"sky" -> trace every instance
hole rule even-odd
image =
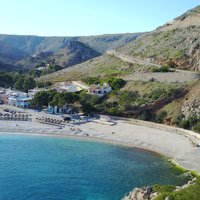
[[[200,4],[200,0],[0,0],[0,34],[36,35],[43,36],[77,36],[98,35],[103,34],[126,33],[141,32],[150,31],[167,22]]]

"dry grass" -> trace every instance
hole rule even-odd
[[[80,64],[68,68],[48,75],[43,76],[38,79],[40,81],[52,81],[50,82],[62,81],[79,80],[84,77],[88,76],[92,77],[96,77],[115,76],[122,76],[134,72],[134,70],[138,68],[138,65],[135,65],[127,63],[113,56],[107,55],[105,53],[105,55],[95,58]]]
[[[187,93],[185,97],[178,99],[177,99],[163,107],[163,108],[159,111],[164,110],[167,112],[169,118],[170,116],[173,120],[174,119],[179,115],[181,114],[181,109],[183,105],[189,102],[191,102],[195,100],[200,99],[200,80],[196,80],[198,81],[194,81],[188,84],[187,88],[189,92]]]
[[[134,81],[129,81],[122,90],[131,91],[137,91],[141,94],[139,95],[145,95],[143,94],[148,93],[152,91],[153,90],[159,89],[163,89],[167,90],[179,87],[183,87],[186,85],[182,83],[168,83],[154,82],[150,82]]]

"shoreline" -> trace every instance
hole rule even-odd
[[[159,152],[157,152],[147,148],[142,148],[142,147],[125,144],[122,144],[122,143],[110,140],[102,139],[94,137],[78,136],[70,135],[54,134],[50,134],[44,133],[46,134],[36,133],[29,133],[23,132],[25,133],[12,132],[14,133],[8,132],[2,132],[0,129],[0,135],[6,134],[11,135],[22,135],[29,136],[48,137],[56,137],[70,139],[82,141],[96,142],[100,143],[104,143],[112,145],[115,145],[126,148],[133,148],[138,149],[142,151],[150,153],[160,157],[170,163],[176,168],[180,170],[184,173],[186,172],[190,172],[196,176],[196,175],[200,175],[200,173],[195,171],[190,171],[190,170],[183,167],[176,162],[173,158]]]
[[[188,171],[195,172],[196,174],[200,174],[200,163],[198,162],[200,159],[200,148],[196,147],[192,145],[190,140],[184,135],[177,133],[150,127],[149,126],[133,124],[133,123],[125,121],[122,119],[118,119],[117,124],[113,126],[104,125],[92,122],[88,122],[83,124],[76,125],[70,124],[66,124],[64,128],[60,129],[54,126],[32,121],[33,122],[11,121],[0,121],[0,134],[11,134],[28,135],[39,136],[62,137],[90,141],[94,141],[108,143],[121,146],[133,148],[138,148],[145,151],[151,152],[165,158],[175,166],[179,166],[184,169]],[[82,130],[77,133],[71,130],[72,128]],[[83,134],[89,134],[87,136]]]
[[[47,137],[55,137],[62,138],[85,141],[93,142],[104,143],[112,145],[119,146],[126,148],[134,148],[139,149],[143,151],[146,151],[159,156],[163,157],[169,161],[170,163],[172,159],[173,158],[168,157],[168,156],[152,150],[145,148],[140,147],[138,146],[134,146],[127,144],[122,144],[122,143],[111,140],[104,139],[100,138],[98,138],[91,136],[85,137],[87,136],[75,135],[68,135],[56,134],[52,134],[44,133],[46,134],[40,133],[32,133],[22,132],[24,133],[12,132],[13,133],[4,131],[2,132],[0,129],[0,135],[20,135],[30,136]]]

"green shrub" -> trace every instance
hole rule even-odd
[[[122,112],[122,110],[121,110],[117,107],[113,107],[109,109],[108,112],[110,115],[117,116],[121,116]]]
[[[199,200],[200,198],[200,179],[198,176],[196,183],[186,188],[174,193],[170,196],[172,196],[171,198],[174,200]]]
[[[104,82],[109,84],[112,88],[112,89],[117,90],[118,90],[124,86],[125,84],[127,82],[120,78],[105,78],[107,79],[103,79],[102,78],[101,83],[105,83]]]
[[[153,191],[156,192],[161,192],[159,193],[166,192],[170,192],[174,191],[175,187],[175,186],[170,185],[166,185],[162,186],[158,184],[154,184],[156,185],[153,185]]]
[[[124,86],[126,82],[125,80],[124,82],[124,80],[120,78],[116,78],[112,77],[106,78],[101,79],[97,77],[87,77],[81,80],[84,82],[88,85],[95,84],[100,84],[107,83],[113,88],[111,89],[118,90]]]
[[[159,123],[163,123],[166,116],[167,116],[167,112],[165,111],[161,111],[156,117],[156,122]]]
[[[180,127],[186,129],[190,129],[191,127],[190,121],[188,120],[182,120],[180,123]]]
[[[150,121],[153,117],[151,111],[147,110],[142,110],[139,115],[138,118],[138,119],[143,120]]]
[[[129,92],[125,91],[121,92],[119,94],[119,104],[122,106],[126,107],[133,106],[136,100],[139,96],[139,93],[136,91]]]
[[[198,132],[199,128],[199,125],[198,125],[200,121],[200,119],[196,117],[190,117],[190,118],[182,120],[179,125],[181,128],[188,129],[192,129],[192,126],[194,130]]]
[[[165,198],[169,196],[171,193],[169,192],[164,192],[162,193],[157,197],[153,200],[165,200]]]
[[[147,96],[151,99],[154,100],[160,99],[158,98],[164,97],[167,93],[165,89],[159,88],[154,90]]]
[[[200,133],[200,122],[198,122],[193,128],[194,131],[198,133]]]
[[[166,66],[159,67],[161,68],[157,67],[152,68],[152,72],[172,72],[172,70],[170,70],[169,66],[165,65]]]
[[[82,81],[84,82],[88,85],[95,84],[99,84],[100,83],[100,79],[96,77],[85,77],[87,78],[83,78]]]
[[[43,88],[51,86],[53,84],[50,82],[36,82],[36,86],[39,88]]]

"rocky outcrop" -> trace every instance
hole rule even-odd
[[[152,200],[156,198],[156,197],[160,195],[160,193],[158,192],[153,191],[153,188],[149,186],[141,188],[136,188],[127,195],[129,196],[125,196],[122,200]],[[181,190],[186,188],[192,185],[196,182],[196,180],[198,179],[194,178],[191,180],[187,182],[189,183],[187,183],[182,186],[176,186],[174,192],[176,192],[181,191]],[[170,198],[166,197],[165,200],[167,200]]]
[[[155,193],[151,192],[153,191],[152,187],[151,187],[147,186],[149,187],[140,188],[136,188],[132,191],[130,192],[128,196],[125,197],[121,200],[139,200],[152,199],[156,197],[157,196],[157,192]]]
[[[199,118],[198,117],[200,118],[200,99],[196,99],[191,102],[188,102],[183,105],[182,108],[182,113],[185,117],[187,119],[191,117],[195,117]]]

